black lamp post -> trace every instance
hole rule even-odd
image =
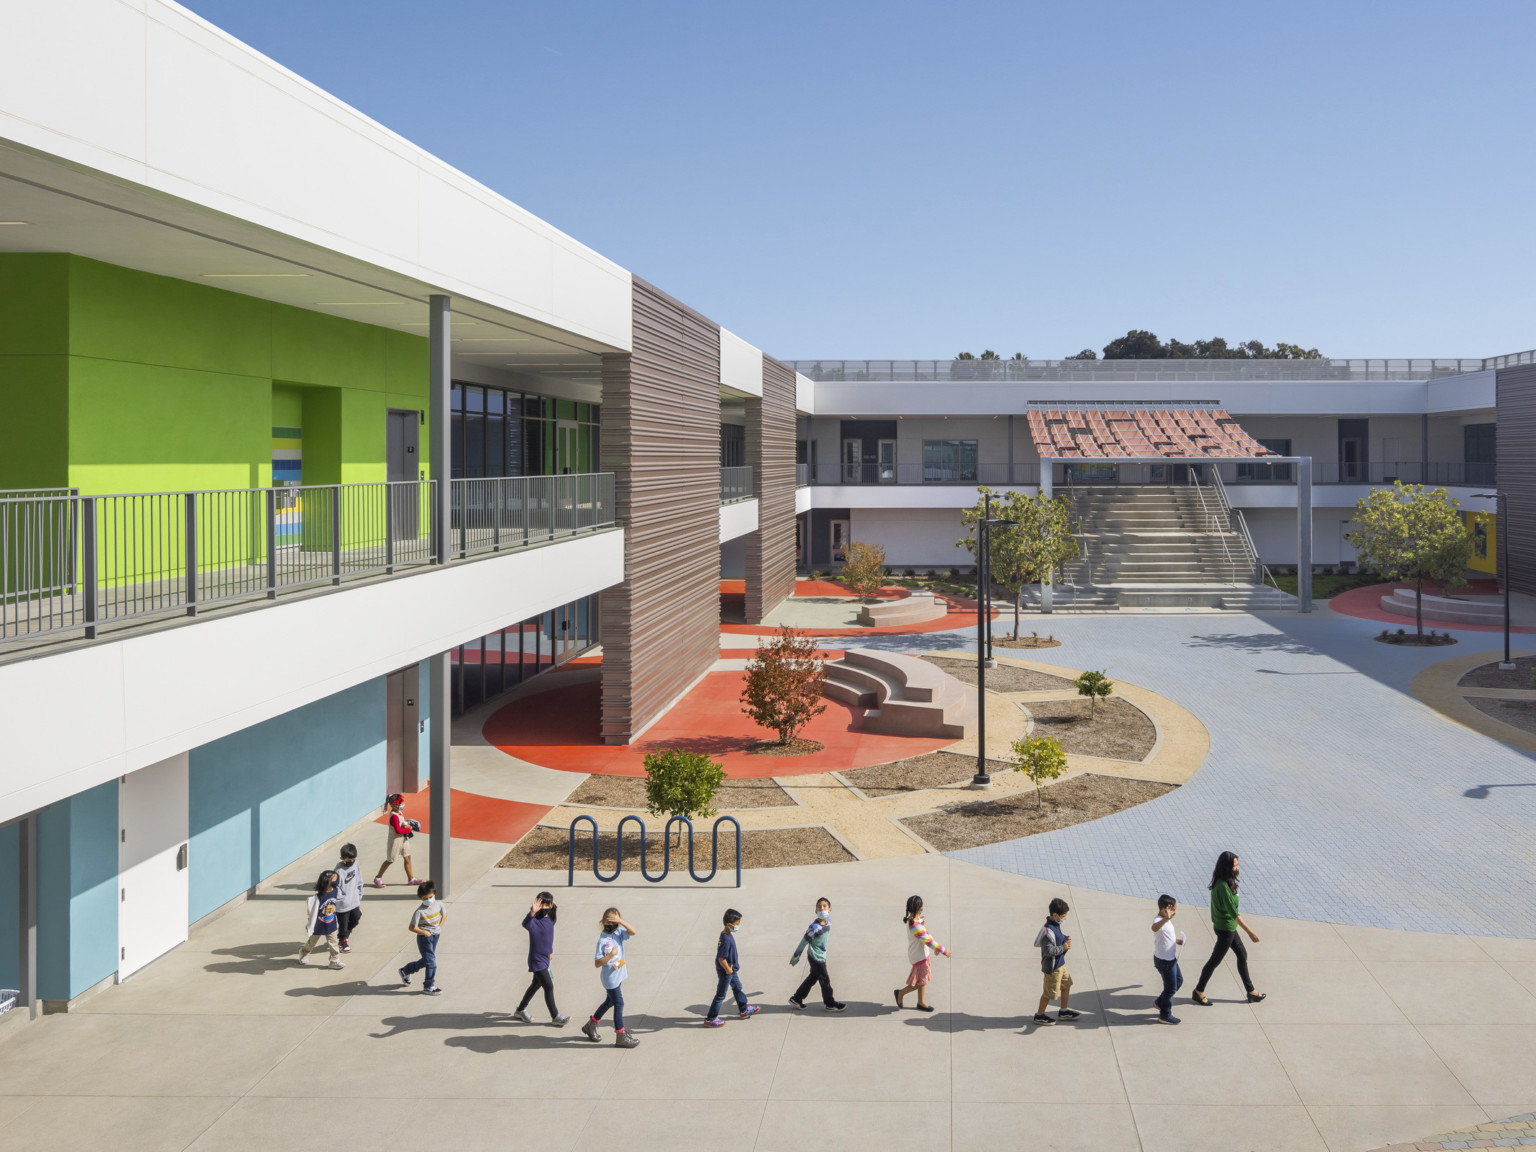
[[[978,630],[977,634],[978,712],[978,747],[976,772],[971,783],[972,788],[988,788],[991,782],[986,763],[985,673],[990,659],[990,615],[987,596],[980,590],[990,586],[990,529],[999,526],[1016,526],[1017,522],[990,518],[990,496],[986,501],[986,515],[979,523],[978,570]]]
[[[1507,496],[1504,491],[1474,494],[1479,498],[1493,498],[1496,502],[1496,526],[1499,554],[1498,568],[1503,586],[1503,615],[1504,655],[1500,666],[1502,670],[1512,670],[1515,666],[1511,656],[1510,629],[1510,573],[1508,555],[1508,533],[1509,529]]]

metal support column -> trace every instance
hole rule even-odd
[[[431,295],[429,303],[429,400],[428,429],[430,476],[435,483],[433,496],[432,535],[435,562],[442,565],[448,562],[451,533],[451,317],[450,298],[445,295]]]
[[[1014,417],[1011,413],[1007,418],[1008,451],[1007,468],[1007,482],[1010,487],[1015,484],[1015,457],[1014,434]]]
[[[1312,493],[1312,457],[1302,457],[1297,460],[1297,505],[1298,559],[1297,567],[1299,611],[1306,614],[1312,611],[1312,542],[1313,522]]]
[[[1040,472],[1039,495],[1048,502],[1053,497],[1053,459],[1043,457],[1040,462]],[[1053,610],[1053,589],[1051,579],[1054,573],[1047,573],[1046,579],[1041,584],[1041,613],[1050,614]]]
[[[429,816],[430,820],[430,878],[434,880],[438,898],[446,898],[450,893],[451,781],[451,737],[452,717],[450,652],[444,651],[429,658],[430,668],[429,688],[430,742],[429,768],[430,774]]]
[[[19,827],[20,836],[19,871],[20,878],[19,923],[19,990],[32,1019],[36,1019],[40,1013],[37,983],[37,925],[38,921],[37,844],[37,813],[32,813],[21,821]]]

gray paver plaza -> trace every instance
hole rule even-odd
[[[1381,624],[1322,612],[1312,617],[1187,615],[1057,617],[1048,624],[1063,646],[1028,656],[1077,668],[1097,668],[1170,697],[1195,713],[1211,733],[1210,757],[1189,784],[1154,802],[1088,824],[955,854],[960,858],[1029,876],[1133,896],[1169,890],[1190,903],[1202,902],[1214,855],[1229,847],[1243,858],[1243,907],[1257,912],[1327,922],[1496,936],[1536,937],[1536,763],[1525,753],[1455,724],[1413,699],[1407,688],[1415,673],[1450,656],[1501,647],[1497,633],[1458,632],[1458,646],[1414,651],[1371,641]],[[892,638],[910,649],[953,647],[956,634]],[[1481,800],[1463,794],[1476,785],[1493,785]]]

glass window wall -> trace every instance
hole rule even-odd
[[[451,394],[452,477],[459,478],[588,473],[600,470],[600,405],[509,391],[492,387],[455,382]]]
[[[462,645],[451,652],[454,714],[458,716],[491,698],[575,656],[599,643],[598,630],[598,597],[593,594]]]

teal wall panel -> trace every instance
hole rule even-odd
[[[0,828],[0,988],[16,989],[20,976],[19,953],[20,939],[19,926],[20,904],[20,825],[14,823]]]
[[[117,778],[50,806],[39,813],[38,878],[38,991],[42,1000],[69,1000],[116,971],[118,954],[118,783]]]

